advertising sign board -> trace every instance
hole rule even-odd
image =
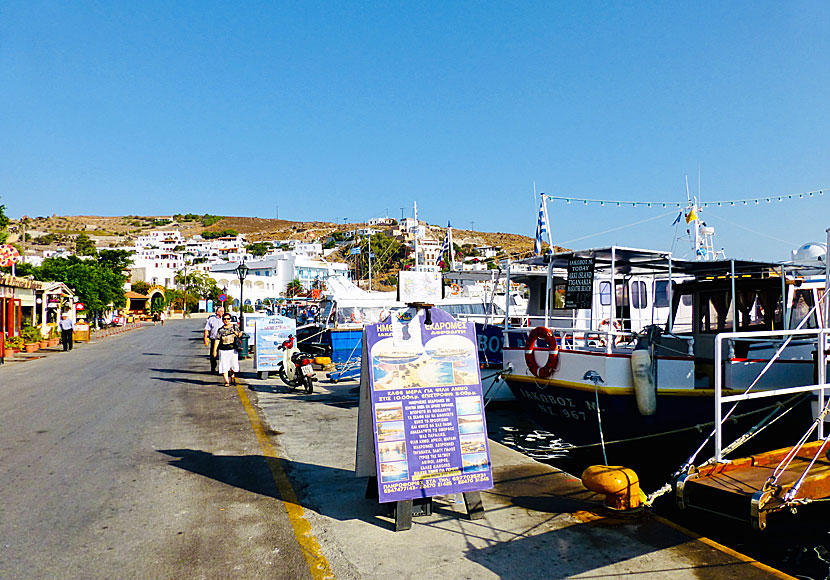
[[[266,371],[276,371],[283,357],[283,351],[278,348],[290,335],[296,335],[296,320],[281,316],[268,316],[255,319],[254,332],[255,349],[254,368],[255,372]]]
[[[567,309],[591,309],[592,305],[592,297],[594,270],[594,257],[586,258],[572,258],[568,260],[567,275],[567,280],[565,294],[565,303],[564,307]]]
[[[386,322],[365,326],[369,363],[368,368],[379,497],[380,502],[387,502],[488,489],[493,486],[474,324],[457,320],[444,311],[432,308],[432,325],[424,325],[424,312],[411,309],[396,310]]]

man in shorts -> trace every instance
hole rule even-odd
[[[212,374],[216,374],[217,370],[218,360],[215,354],[215,342],[217,338],[217,333],[219,329],[223,327],[222,317],[225,311],[221,305],[216,311],[214,315],[210,316],[207,320],[204,329],[204,342],[205,346],[209,347],[209,354]]]

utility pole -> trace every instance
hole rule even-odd
[[[372,265],[371,261],[372,257],[371,242],[371,231],[368,235],[368,277],[369,283],[368,290],[371,291],[372,289]]]
[[[401,207],[401,221],[405,220],[404,219],[404,215],[405,207]]]
[[[276,219],[279,219],[279,207],[280,206],[276,205]]]
[[[471,231],[474,231],[474,223],[476,222],[472,221],[470,222],[471,224]]]

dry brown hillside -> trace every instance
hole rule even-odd
[[[33,251],[61,247],[73,247],[75,238],[82,233],[88,235],[101,248],[130,245],[136,237],[152,230],[178,229],[187,237],[199,234],[206,230],[217,231],[232,229],[246,235],[250,242],[272,239],[282,240],[323,241],[332,233],[338,231],[350,231],[365,224],[337,224],[330,222],[299,222],[275,219],[227,216],[206,228],[200,221],[178,221],[169,216],[53,216],[25,217],[10,223],[11,242],[20,242],[24,228],[27,234],[26,250]],[[486,232],[458,229],[453,229],[453,240],[457,245],[473,244],[499,247],[514,258],[528,255],[532,251],[533,239],[522,235],[498,232]],[[428,235],[439,241],[443,240],[446,228],[428,225]]]

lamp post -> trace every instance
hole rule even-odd
[[[244,297],[243,295],[244,281],[250,268],[248,268],[243,261],[236,269],[236,273],[240,283],[240,312],[239,317],[240,327],[244,332],[243,312],[244,306]]]

